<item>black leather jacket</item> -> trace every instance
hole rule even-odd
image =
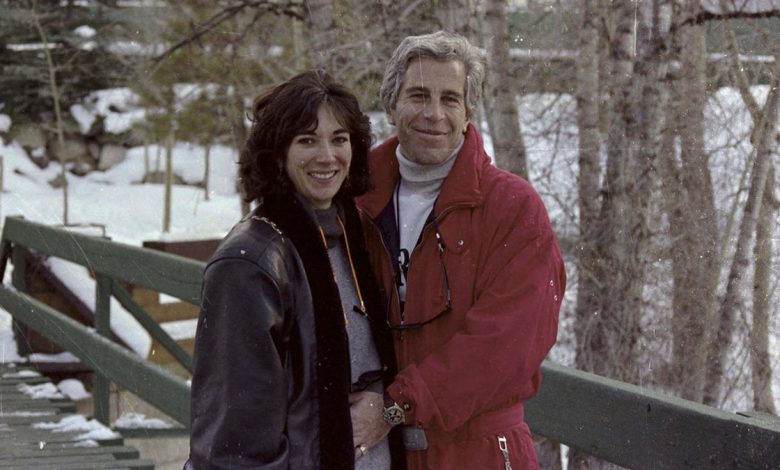
[[[326,250],[320,241],[318,230],[299,203],[293,201],[265,203],[234,227],[217,249],[204,272],[201,311],[196,335],[192,386],[191,435],[189,468],[252,468],[277,469],[354,468],[354,452],[348,400],[350,372],[348,344],[337,286],[334,280]],[[352,202],[343,202],[349,239],[358,241],[355,262],[362,288],[370,292],[376,290],[365,254],[357,215]],[[375,342],[390,379],[394,373],[392,346],[376,296],[369,293],[367,300]],[[394,456],[402,450],[391,438]]]

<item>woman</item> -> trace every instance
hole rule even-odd
[[[220,245],[205,269],[201,309],[196,338],[192,387],[190,463],[195,469],[235,467],[309,469],[390,468],[390,449],[387,439],[370,448],[354,440],[350,418],[350,391],[367,390],[380,393],[394,372],[392,346],[365,253],[359,219],[352,198],[366,191],[368,184],[367,158],[371,142],[370,125],[353,94],[320,70],[298,75],[255,100],[252,129],[240,158],[240,178],[246,201],[258,203],[256,209],[233,228]]]

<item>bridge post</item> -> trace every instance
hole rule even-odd
[[[109,339],[111,334],[110,319],[110,304],[112,285],[112,279],[108,276],[97,272],[96,279],[95,327],[98,334]],[[110,425],[110,381],[103,372],[95,368],[93,379],[93,397],[94,417],[100,422],[106,425]]]

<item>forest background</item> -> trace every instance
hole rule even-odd
[[[239,148],[247,133],[246,113],[253,97],[296,73],[312,67],[323,67],[356,91],[365,110],[372,112],[378,141],[393,132],[381,119],[378,89],[386,60],[403,36],[443,29],[459,32],[487,50],[489,71],[480,115],[475,118],[491,141],[495,164],[531,180],[546,202],[566,260],[569,283],[554,360],[577,368],[733,411],[751,409],[777,415],[780,338],[778,290],[776,165],[778,161],[780,88],[780,0],[527,0],[380,0],[243,1],[0,0],[0,134],[5,142],[17,142],[38,167],[57,167],[61,173],[48,182],[61,191],[62,215],[57,225],[79,218],[68,207],[69,179],[107,170],[126,158],[129,149],[146,148],[142,182],[163,185],[161,234],[171,231],[171,188],[186,183],[174,170],[174,146],[187,141],[203,152],[204,176],[197,183],[208,201],[211,148]],[[93,111],[102,90],[119,89],[132,98],[99,113]],[[111,113],[138,114],[131,127],[111,130]],[[599,465],[575,455],[570,467]]]

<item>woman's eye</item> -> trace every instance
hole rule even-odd
[[[344,144],[349,142],[349,137],[345,136],[336,136],[338,137],[334,138],[334,143],[340,144]]]
[[[297,139],[296,143],[303,145],[308,145],[313,143],[314,141],[314,139],[309,137],[304,137]]]

